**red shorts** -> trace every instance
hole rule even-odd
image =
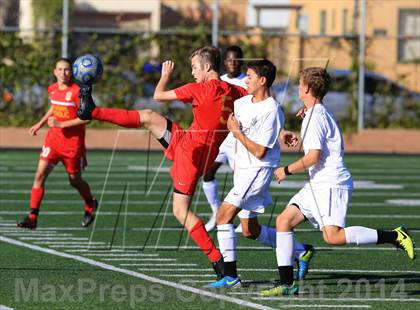
[[[84,152],[79,152],[80,154],[76,156],[72,157],[65,156],[51,146],[45,144],[42,148],[40,155],[40,159],[48,162],[54,165],[61,161],[66,169],[67,173],[74,174],[82,171],[87,165],[87,160]]]
[[[177,124],[169,120],[167,131],[164,136],[160,141],[166,149],[164,152],[166,158],[173,161],[173,164],[170,170],[170,174],[173,180],[174,188],[177,191],[187,195],[193,195],[199,179],[203,173],[210,169],[212,164],[217,156],[218,152],[218,148],[212,148],[206,145],[197,145],[191,137],[191,133],[186,131]]]

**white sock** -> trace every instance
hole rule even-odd
[[[211,180],[213,181],[206,182],[202,181],[202,187],[207,200],[210,205],[214,214],[218,209],[220,205],[220,201],[218,195],[218,184],[217,180]]]
[[[277,245],[276,240],[276,231],[274,228],[262,225],[261,226],[261,231],[259,236],[258,236],[256,240],[265,245],[267,245],[275,249]],[[294,258],[295,258],[299,259],[306,251],[305,245],[295,240],[294,243]]]
[[[294,233],[292,232],[277,232],[276,235],[276,249],[277,265],[280,266],[293,266],[294,260]]]
[[[220,251],[223,257],[224,262],[231,262],[236,261],[236,236],[233,224],[223,224],[221,225],[217,225],[217,235],[219,246]]]
[[[351,226],[353,227],[348,227],[344,228],[346,240],[346,244],[376,244],[378,239],[377,230],[360,226]]]

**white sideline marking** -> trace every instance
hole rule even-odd
[[[49,240],[53,241],[54,240],[61,240],[80,241],[89,239],[86,237],[50,237],[41,236],[37,237],[19,237],[20,240],[43,240],[47,241]]]
[[[12,308],[2,305],[0,305],[0,310],[14,310],[14,308]]]
[[[332,304],[334,305],[326,304],[320,304],[318,305],[282,305],[278,307],[283,308],[371,308],[371,306],[369,305],[342,305]]]
[[[170,277],[182,277],[186,278],[193,277],[208,277],[215,278],[215,276],[214,274],[208,275],[210,274],[201,275],[203,274],[159,274],[159,276]]]
[[[101,258],[101,260],[108,261],[175,261],[178,259],[170,258]]]
[[[389,199],[385,201],[385,202],[389,204],[401,206],[401,205],[410,206],[420,206],[420,199]]]
[[[255,303],[228,296],[226,296],[207,291],[182,284],[160,279],[137,272],[117,267],[80,256],[57,251],[52,249],[44,248],[35,245],[29,244],[16,240],[1,236],[0,237],[0,241],[19,246],[25,247],[34,250],[82,262],[104,269],[129,275],[147,281],[164,285],[173,288],[197,294],[206,296],[236,304],[256,309],[260,309],[273,310],[273,308]]]
[[[47,237],[51,236],[64,237],[71,237],[74,235],[72,234],[61,233],[47,232],[29,233],[21,232],[23,233],[10,232],[12,233],[4,232],[0,230],[0,233],[3,233],[8,236],[26,237],[33,236],[43,236]]]
[[[153,266],[197,266],[197,264],[193,263],[167,263],[155,264],[154,262]],[[123,263],[125,264],[118,264],[121,266],[150,266],[150,264],[134,263],[127,263],[129,264]]]
[[[75,241],[76,242],[69,241],[71,242],[66,242],[48,241],[38,241],[33,243],[37,244],[41,244],[54,245],[85,245]],[[107,243],[103,242],[92,242],[92,244],[104,245]]]
[[[398,189],[396,190],[404,189],[404,186],[403,186],[399,184],[379,184],[374,181],[368,181],[362,180],[364,181],[354,181],[354,188],[357,189]],[[272,181],[270,185],[271,188],[288,188],[299,189],[303,187],[307,182],[306,180],[296,181],[288,181],[286,180],[279,183],[276,181]]]
[[[113,256],[122,257],[137,257],[135,256],[144,257],[157,257],[160,255],[158,254],[152,254],[134,253],[129,254],[117,253],[86,253],[88,254],[82,254],[82,255],[86,256],[90,256],[109,257],[115,257]]]
[[[347,270],[341,269],[312,269],[311,267],[310,272],[313,273],[369,273],[373,273],[371,274],[380,273],[392,274],[395,273],[418,274],[420,275],[420,271],[404,270],[375,270],[345,269]],[[238,268],[238,271],[249,272],[277,272],[277,269],[265,268]],[[180,274],[165,274],[165,276],[172,277],[170,276],[176,277],[183,276]],[[213,269],[209,269],[204,268],[202,269],[195,269],[198,271],[209,271]],[[194,269],[185,269],[185,271],[192,270]],[[158,269],[156,270],[166,271],[162,269]],[[181,271],[184,269],[177,269],[177,270]],[[168,271],[174,271],[172,269]]]
[[[108,250],[110,249],[102,250],[98,250],[80,249],[71,249],[69,250],[65,250],[65,252],[71,252],[90,253],[105,253],[103,254],[112,253],[139,253],[139,251],[137,250],[130,250],[118,249],[114,249]],[[84,253],[83,255],[85,255]]]
[[[315,301],[313,300],[322,301],[339,301],[337,302],[344,301],[388,301],[409,302],[420,302],[420,298],[366,298],[321,298],[323,297],[317,298],[310,298],[298,297],[293,301]],[[292,299],[285,297],[252,297],[253,300],[278,300],[289,301]]]

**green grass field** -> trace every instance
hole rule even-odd
[[[84,175],[101,204],[96,223],[87,229],[80,228],[83,205],[76,191],[68,185],[66,173],[61,165],[57,167],[48,180],[37,228],[34,232],[15,229],[16,220],[23,218],[29,209],[30,190],[38,158],[37,151],[1,151],[0,158],[0,309],[155,309],[322,308],[420,309],[420,260],[409,261],[403,252],[387,245],[355,246],[333,248],[324,244],[320,233],[304,222],[297,231],[297,240],[315,245],[317,252],[306,280],[302,282],[300,296],[285,298],[260,298],[257,293],[262,289],[272,286],[277,277],[275,251],[262,246],[257,242],[238,236],[238,267],[244,285],[239,289],[214,291],[202,289],[204,284],[213,280],[214,276],[209,262],[175,220],[171,210],[170,179],[167,171],[170,163],[162,158],[161,153],[117,152],[88,152],[89,166]],[[420,241],[420,157],[396,155],[347,155],[346,162],[353,175],[355,186],[346,224],[390,229],[403,225],[410,229],[414,238]],[[273,184],[271,191],[275,203],[260,219],[260,223],[274,225],[276,216],[306,179],[306,173],[288,178],[282,185]],[[192,208],[206,220],[211,212],[199,187]],[[218,174],[221,195],[231,188],[231,175],[224,169]],[[297,155],[283,155],[282,163],[290,163]]]

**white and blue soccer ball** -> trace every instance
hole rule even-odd
[[[90,54],[80,55],[74,62],[73,65],[73,76],[76,81],[80,84],[87,85],[91,85],[97,82],[101,77],[103,72],[103,68],[101,60],[97,56]]]

